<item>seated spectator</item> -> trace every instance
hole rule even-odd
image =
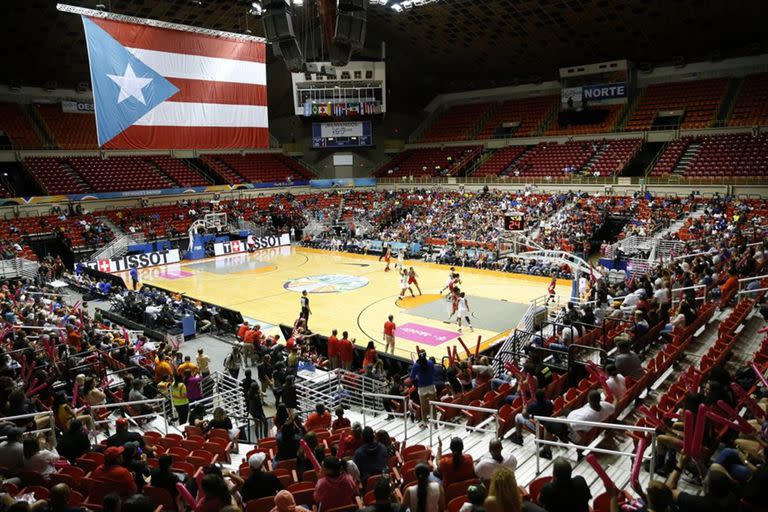
[[[84,430],[82,422],[76,419],[70,422],[69,428],[65,430],[60,441],[57,444],[56,449],[59,454],[73,464],[75,460],[87,452],[91,450],[91,444],[87,434]],[[0,455],[0,465],[7,466]]]
[[[150,480],[150,484],[152,487],[165,489],[175,498],[178,492],[176,486],[179,481],[178,477],[171,469],[171,467],[173,460],[171,456],[163,453],[158,460],[158,466],[151,471]]]
[[[220,429],[225,430],[229,433],[229,437],[233,444],[233,449],[237,450],[237,442],[240,430],[234,427],[231,420],[228,416],[225,410],[221,407],[216,407],[213,413],[213,417],[208,424],[208,429]]]
[[[197,500],[197,504],[194,509],[194,512],[219,512],[225,507],[231,505],[232,501],[232,496],[225,481],[220,475],[209,473],[202,478],[201,487],[202,498]]]
[[[623,339],[616,343],[618,354],[615,358],[614,364],[619,373],[626,377],[630,377],[636,381],[640,380],[645,372],[642,366],[642,363],[639,357],[635,352],[631,350],[629,340]]]
[[[437,453],[438,469],[442,479],[442,484],[446,488],[452,483],[464,481],[475,478],[474,463],[472,457],[467,454],[463,454],[464,445],[462,439],[458,437],[451,438],[450,449],[451,455],[442,456],[442,440],[438,437],[438,449]]]
[[[511,442],[523,446],[523,439],[522,435],[524,427],[532,432],[536,432],[536,426],[533,421],[537,416],[546,417],[552,416],[554,410],[553,401],[546,399],[544,389],[540,388],[536,390],[535,399],[527,404],[523,412],[519,413],[515,416],[515,432],[510,438]],[[547,446],[542,450],[548,450]]]
[[[275,506],[271,512],[311,512],[310,510],[300,505],[296,505],[293,495],[288,490],[280,490],[275,496]]]
[[[10,471],[15,473],[23,469],[25,464],[24,447],[20,441],[24,430],[16,428],[10,428],[5,431],[6,440],[0,443],[0,466],[7,468]]]
[[[419,511],[432,512],[445,510],[445,499],[444,488],[438,483],[430,480],[431,471],[429,465],[425,462],[420,462],[415,467],[415,475],[417,479],[417,485],[408,487],[403,494],[402,506],[407,508],[411,511]]]
[[[401,512],[401,504],[393,502],[392,497],[393,490],[388,478],[380,478],[376,483],[373,490],[375,500],[376,500],[374,504],[362,509],[362,512]]]
[[[59,460],[59,456],[55,453],[47,449],[41,449],[39,438],[29,438],[24,440],[23,444],[24,458],[24,470],[38,472],[44,475],[48,475],[57,471],[53,463]]]
[[[315,501],[320,510],[328,510],[354,504],[357,492],[357,488],[353,479],[348,473],[342,471],[342,467],[343,463],[337,458],[332,456],[327,456],[322,463],[323,476],[319,478],[315,487],[314,496]]]
[[[603,402],[600,391],[594,390],[588,394],[588,402],[583,406],[570,412],[567,417],[568,420],[573,420],[589,422],[603,422],[615,412],[615,405],[604,401]],[[586,425],[572,425],[560,424],[561,428],[557,428],[557,432],[562,440],[565,436],[572,442],[580,445],[584,435],[591,431],[594,428]],[[549,427],[553,433],[556,428],[554,424]]]
[[[344,417],[344,409],[341,405],[335,409],[336,418],[333,422],[330,429],[334,432],[341,429],[348,428],[352,425],[349,419]]]
[[[369,425],[363,429],[363,438],[364,444],[354,452],[354,461],[360,472],[360,479],[364,486],[371,475],[380,474],[383,470],[388,468],[388,456],[387,449],[381,444],[376,441],[373,429]]]
[[[625,377],[620,374],[614,364],[608,364],[605,369],[609,376],[606,380],[607,385],[611,391],[615,400],[621,400],[626,393],[627,389]]]
[[[119,447],[124,445],[129,442],[135,442],[142,450],[151,454],[155,452],[155,447],[147,445],[143,435],[138,432],[129,431],[129,421],[125,418],[118,418],[115,423],[115,434],[107,438],[106,442],[107,446]]]
[[[553,463],[553,477],[552,481],[543,486],[539,498],[539,502],[547,512],[589,512],[589,504],[592,496],[585,479],[581,476],[571,477],[571,462],[559,456]]]
[[[92,478],[105,480],[114,491],[117,494],[123,499],[137,492],[137,487],[133,476],[129,470],[122,466],[124,447],[108,447],[104,452],[105,459],[104,464],[98,466],[92,473]]]
[[[63,429],[65,429],[69,427],[70,422],[76,419],[87,425],[89,429],[94,430],[93,419],[90,415],[84,414],[80,414],[70,405],[68,397],[64,391],[59,391],[54,395],[54,399],[52,409],[55,415],[57,426]]]
[[[331,425],[331,415],[325,408],[323,404],[318,403],[315,407],[315,412],[309,414],[304,424],[305,432],[316,431],[323,429],[328,429]]]
[[[491,480],[487,498],[484,500],[485,512],[543,512],[542,508],[528,500],[523,501],[516,479],[514,471],[503,467],[495,471]]]
[[[82,512],[84,511],[83,507],[77,506],[70,506],[69,503],[71,495],[71,489],[66,483],[58,483],[50,488],[48,501],[48,512]]]
[[[263,471],[263,465],[266,460],[266,454],[262,453],[254,453],[248,460],[248,464],[250,468],[251,472],[249,476],[245,481],[241,490],[242,501],[245,502],[267,496],[273,496],[284,488],[281,482],[272,472]]]
[[[292,418],[283,425],[276,437],[277,451],[273,459],[273,467],[277,467],[280,460],[286,460],[295,459],[300,446],[300,442],[301,436]]]
[[[480,458],[475,465],[475,475],[482,481],[489,482],[495,470],[501,467],[505,467],[513,471],[517,468],[517,460],[514,455],[510,452],[508,456],[504,457],[502,453],[502,446],[501,442],[498,438],[494,438],[489,443],[489,453]]]
[[[470,485],[467,490],[467,501],[463,503],[458,512],[486,512],[486,509],[484,505],[487,495],[485,489],[482,485]]]

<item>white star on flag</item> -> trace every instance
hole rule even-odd
[[[118,104],[130,97],[133,97],[143,104],[146,105],[142,89],[147,86],[154,80],[150,78],[137,77],[129,63],[123,76],[107,74],[107,76],[120,87],[120,93],[117,102]]]

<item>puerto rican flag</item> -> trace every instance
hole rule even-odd
[[[89,58],[99,146],[114,149],[203,149],[264,148],[269,146],[265,54],[265,42],[258,38],[228,38],[133,23],[83,16]]]

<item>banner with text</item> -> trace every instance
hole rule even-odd
[[[66,101],[62,101],[62,111],[66,113],[71,113],[94,114],[94,104],[85,102]]]
[[[143,268],[176,263],[180,263],[180,254],[178,249],[172,249],[163,251],[129,255],[82,263],[87,267],[108,273],[125,271],[134,268]]]
[[[251,235],[245,240],[234,240],[227,242],[218,243],[214,244],[214,252],[215,256],[220,256],[224,255],[241,253],[250,250],[254,250],[271,248],[290,245],[290,237],[287,233],[282,235],[260,236],[255,236]]]
[[[617,83],[583,86],[583,96],[587,104],[600,104],[623,103],[627,101],[628,91],[628,87],[626,82]]]
[[[348,137],[355,136],[359,137],[363,135],[363,122],[339,122],[337,123],[323,123],[319,125],[320,129],[320,137]]]

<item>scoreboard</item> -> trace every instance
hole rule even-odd
[[[523,231],[525,228],[525,216],[521,213],[514,213],[510,214],[504,214],[504,226],[505,230],[512,231]]]
[[[340,148],[369,147],[373,145],[372,136],[371,121],[359,121],[356,122],[313,123],[313,128],[312,147],[316,149],[331,148]]]

